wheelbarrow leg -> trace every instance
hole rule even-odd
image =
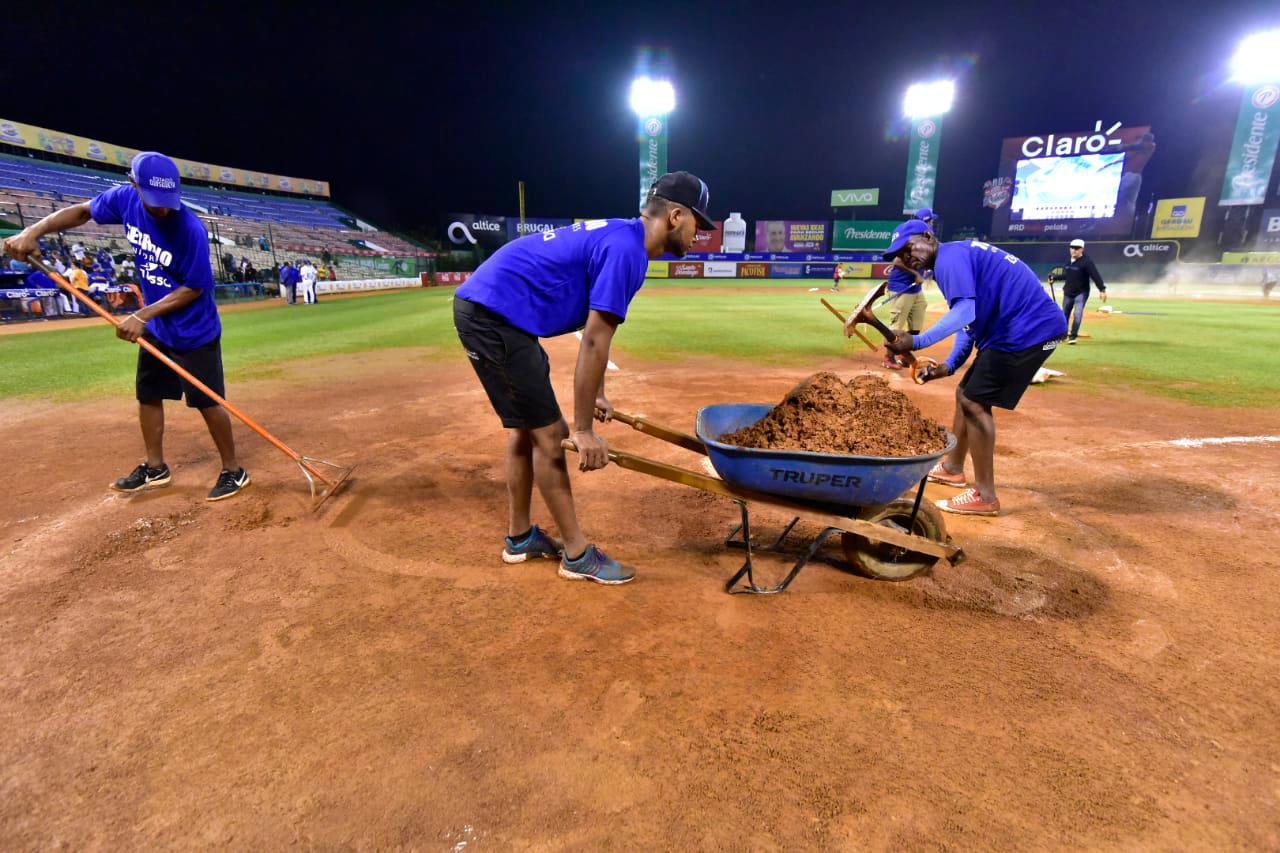
[[[758,546],[756,550],[771,552],[780,550],[784,541],[801,518],[797,515],[785,526],[774,542],[766,546]],[[738,536],[744,525],[740,524],[731,529],[723,543],[729,547],[744,547],[744,540],[740,540]]]
[[[740,546],[746,550],[746,556],[743,566],[725,583],[725,591],[732,594],[776,594],[785,590],[809,561],[813,558],[829,536],[834,533],[840,532],[838,528],[830,527],[824,528],[799,557],[784,579],[772,587],[761,587],[754,581],[749,511],[745,502],[739,502],[742,524],[732,532],[725,543]],[[774,544],[763,550],[773,550],[777,548],[799,520],[798,516],[790,522]],[[742,534],[742,543],[738,542],[734,537],[740,530]],[[737,585],[745,575],[747,583],[741,587]]]

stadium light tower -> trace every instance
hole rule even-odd
[[[909,118],[916,119],[942,116],[950,110],[954,99],[955,85],[953,81],[945,80],[926,83],[917,83],[910,86],[904,99],[904,114]]]
[[[1245,84],[1270,83],[1280,82],[1280,28],[1249,35],[1241,41],[1231,61],[1232,76],[1234,81]]]
[[[667,169],[668,117],[675,107],[675,92],[670,80],[639,76],[632,81],[630,93],[630,105],[637,118],[637,141],[639,145],[640,185],[640,204],[643,205],[649,188]]]
[[[903,103],[904,114],[912,123],[911,144],[908,161],[903,214],[911,214],[922,207],[932,207],[936,185],[941,129],[941,117],[951,109],[955,93],[955,81],[942,80],[913,84],[908,89]]]

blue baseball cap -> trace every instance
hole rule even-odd
[[[143,200],[147,206],[177,210],[182,208],[180,193],[180,172],[173,160],[157,152],[141,152],[131,160],[130,176],[139,189]]]
[[[917,234],[932,233],[930,226],[920,219],[911,219],[899,226],[893,231],[890,245],[883,255],[884,261],[891,261],[895,255],[905,247],[910,237]]]
[[[936,218],[934,213],[931,208],[923,207],[916,211],[915,218],[924,221],[930,221]]]

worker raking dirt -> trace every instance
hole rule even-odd
[[[846,383],[833,373],[821,372],[808,377],[789,392],[782,402],[756,423],[720,437],[722,443],[751,448],[786,449],[880,457],[905,457],[939,451],[946,445],[946,431],[941,425],[924,416],[905,394],[892,388],[881,376],[858,375]]]

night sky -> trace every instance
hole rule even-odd
[[[830,189],[880,186],[882,207],[858,210],[860,218],[896,217],[902,197],[908,145],[896,126],[906,85],[941,74],[958,74],[957,103],[945,120],[936,206],[949,226],[982,225],[981,184],[995,174],[1001,137],[1092,128],[1096,120],[1153,125],[1159,148],[1147,169],[1141,198],[1215,193],[1239,102],[1239,89],[1225,83],[1227,61],[1241,34],[1280,25],[1277,2],[834,4],[720,2],[712,4],[397,4],[345,3],[327,9],[324,4],[176,5],[37,3],[6,5],[2,117],[217,164],[331,181],[336,200],[385,226],[433,229],[444,211],[515,213],[517,179],[528,182],[529,216],[631,216],[636,205],[638,157],[627,93],[640,47],[669,51],[677,92],[668,166],[692,170],[708,181],[716,219],[735,209],[748,218],[831,218]]]

